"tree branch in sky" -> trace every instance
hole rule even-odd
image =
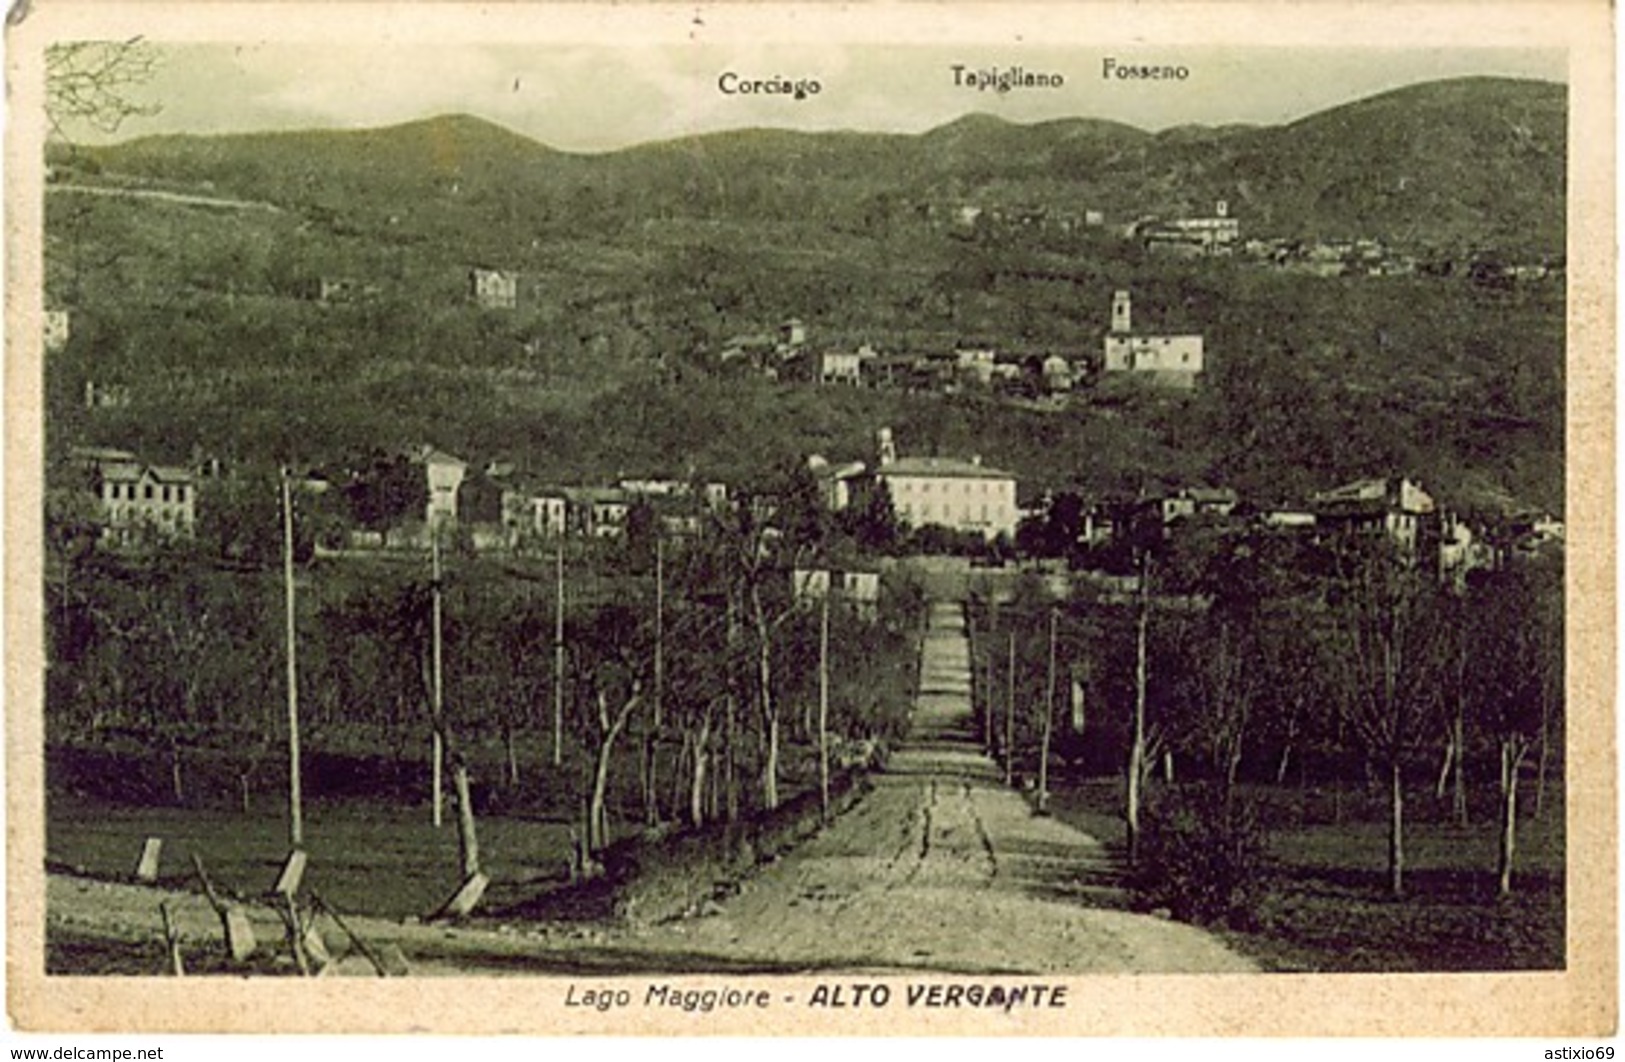
[[[54,44],[46,51],[46,112],[53,134],[68,138],[67,127],[82,122],[103,133],[116,133],[126,119],[159,113],[159,104],[138,102],[133,96],[134,90],[150,81],[161,63],[161,55],[154,46],[138,37],[127,41],[83,41]]]

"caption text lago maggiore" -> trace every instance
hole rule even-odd
[[[898,1003],[913,1008],[957,1008],[1016,1009],[1059,1008],[1067,1006],[1067,986],[1046,984],[908,984],[897,990],[886,984],[857,982],[819,984],[809,993],[795,994],[754,987],[686,988],[658,981],[639,991],[623,988],[583,987],[571,983],[566,990],[564,1006],[606,1011],[634,1006],[675,1009],[691,1013],[709,1013],[722,1010],[763,1009],[776,1005],[837,1009],[882,1008]]]

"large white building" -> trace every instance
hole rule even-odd
[[[967,461],[949,458],[927,457],[900,459],[878,469],[877,477],[889,490],[899,522],[910,527],[937,525],[957,531],[975,531],[990,539],[1002,534],[1014,537],[1019,517],[1016,501],[1016,479],[1013,474],[985,466],[976,460]]]
[[[879,436],[880,464],[874,476],[888,488],[899,523],[909,527],[940,526],[961,532],[977,532],[990,540],[1002,534],[1014,537],[1019,517],[1016,501],[1016,477],[1011,473],[985,466],[977,457],[969,461],[937,457],[897,458],[889,429],[882,429]]]
[[[1230,216],[1227,201],[1219,199],[1211,216],[1180,218],[1158,223],[1143,233],[1148,247],[1154,252],[1169,252],[1183,256],[1229,255],[1240,238],[1239,220]]]

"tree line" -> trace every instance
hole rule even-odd
[[[1284,786],[1293,775],[1318,787],[1361,787],[1382,799],[1388,827],[1387,881],[1393,895],[1405,893],[1407,807],[1425,785],[1455,823],[1467,826],[1477,791],[1493,796],[1499,842],[1496,872],[1501,892],[1512,891],[1521,794],[1530,794],[1539,815],[1561,777],[1564,702],[1562,573],[1560,561],[1523,559],[1458,580],[1444,579],[1385,542],[1348,540],[1315,547],[1264,531],[1242,534],[1198,527],[1166,541],[1157,532],[1135,545],[1133,589],[1107,592],[1085,585],[1057,598],[1035,577],[1024,579],[1010,595],[977,594],[968,605],[975,650],[977,708],[988,744],[1015,778],[1054,770],[1043,750],[1081,774],[1117,773],[1122,779],[1128,855],[1135,858],[1147,791],[1195,780],[1214,802],[1228,807],[1242,790]]]
[[[428,559],[305,563],[296,572],[300,723],[305,747],[422,765],[437,735],[451,767],[474,771],[474,801],[577,820],[593,850],[635,826],[736,820],[815,784],[820,750],[840,765],[877,756],[902,731],[913,690],[923,596],[906,581],[888,576],[873,603],[832,596],[826,623],[819,601],[796,598],[789,569],[828,563],[819,539],[780,530],[771,504],[758,496],[715,516],[699,536],[618,544],[529,559],[479,557],[448,542],[437,581]],[[207,799],[189,786],[187,765],[206,755],[226,758],[238,775],[245,807],[254,786],[268,787],[286,770],[281,580],[277,571],[226,567],[183,549],[120,557],[92,548],[62,549],[48,567],[46,737],[50,747],[125,747],[169,761],[174,802]],[[826,700],[827,736],[822,741],[815,706]],[[828,643],[826,678],[820,690],[820,642]]]

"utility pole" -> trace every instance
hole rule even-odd
[[[298,699],[296,651],[296,605],[293,566],[294,557],[291,484],[287,469],[284,465],[281,478],[281,497],[283,510],[285,599],[286,603],[286,654],[289,751],[290,844],[297,849],[303,842]]]
[[[827,588],[822,600],[820,635],[819,703],[818,727],[819,741],[819,758],[822,820],[827,823],[830,818],[830,775],[828,735],[829,685],[829,629],[830,625],[829,594]]]
[[[1134,867],[1138,861],[1140,838],[1140,823],[1139,819],[1142,775],[1145,771],[1146,745],[1145,726],[1147,679],[1148,632],[1150,609],[1150,560],[1148,551],[1142,551],[1140,562],[1140,579],[1136,639],[1135,695],[1133,725],[1127,783],[1126,814],[1129,865]]]
[[[439,524],[432,521],[430,525],[431,542],[432,592],[432,689],[431,694],[432,732],[432,823],[435,828],[441,827],[443,820],[443,784],[442,779],[444,755],[443,726],[442,618],[441,573],[439,550]]]
[[[996,626],[991,614],[987,626],[985,642],[985,680],[982,699],[982,738],[985,749],[990,755],[994,746],[994,712],[995,681],[994,672],[996,653],[994,642]]]
[[[653,698],[652,724],[645,733],[644,752],[644,779],[647,825],[657,826],[660,818],[657,763],[659,738],[663,721],[664,662],[664,612],[663,541],[657,522],[656,533],[655,638],[653,664]]]
[[[1014,724],[1016,672],[1016,640],[1013,626],[1008,637],[1007,691],[1004,748],[1005,756],[1005,783],[1008,787],[1014,784],[1013,760],[1013,738]]]
[[[1048,763],[1052,734],[1057,662],[1057,641],[1058,609],[1052,605],[1049,618],[1048,664],[1044,722],[1042,731],[1041,752],[1036,810],[1041,814],[1047,813],[1048,789]]]
[[[564,545],[561,537],[557,553],[555,597],[553,738],[552,761],[555,767],[562,766],[562,740],[563,736],[565,651],[564,630]]]
[[[663,561],[663,539],[657,531],[656,540],[656,594],[654,676],[654,719],[657,730],[663,723],[664,659],[664,584]]]

